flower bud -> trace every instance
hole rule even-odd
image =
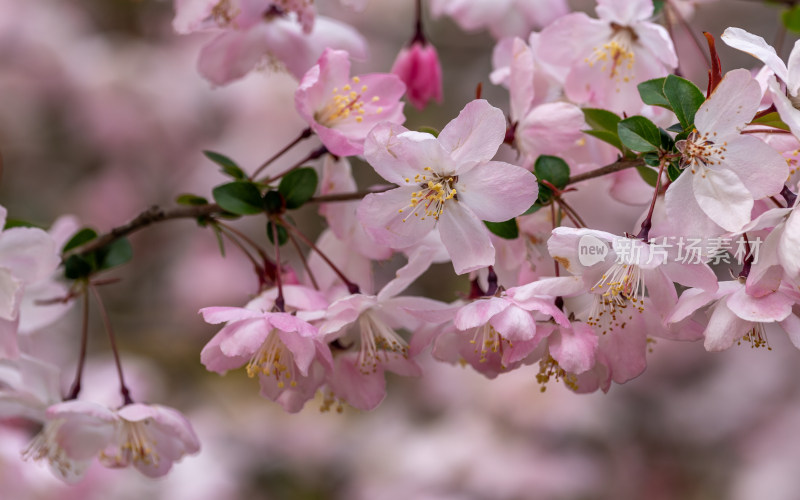
[[[407,95],[410,103],[418,109],[423,109],[429,100],[435,99],[438,104],[442,99],[442,82],[441,67],[436,49],[431,43],[416,41],[410,47],[406,47],[401,50],[392,68],[391,72],[398,76],[407,86]]]

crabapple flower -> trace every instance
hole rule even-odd
[[[346,50],[357,57],[362,58],[366,56],[366,42],[360,34],[350,26],[334,20],[315,15],[311,2],[304,0],[177,0],[176,5],[176,16],[173,22],[174,29],[181,34],[209,30],[222,32],[202,48],[198,61],[198,68],[201,75],[215,85],[224,85],[242,77],[257,67],[268,67],[287,71],[299,80],[328,47]]]
[[[748,341],[753,348],[769,347],[765,326],[774,323],[779,324],[786,333],[794,346],[800,349],[800,318],[793,309],[800,299],[796,288],[788,284],[782,284],[779,289],[771,293],[757,297],[748,295],[744,278],[720,283],[717,291],[690,289],[683,292],[669,321],[680,321],[711,302],[715,303],[710,309],[710,316],[704,332],[704,347],[709,351],[721,351],[730,347],[736,342],[742,340]]]
[[[789,173],[789,167],[781,155],[760,139],[740,133],[757,111],[761,98],[760,87],[747,70],[739,69],[727,73],[714,92],[698,110],[695,117],[695,129],[685,141],[679,141],[677,145],[682,154],[680,166],[684,171],[668,188],[665,194],[665,207],[669,218],[679,222],[686,235],[718,235],[725,231],[736,232],[750,221],[754,201],[780,192]]]
[[[468,31],[475,31],[487,28],[495,38],[515,36],[527,36],[533,28],[540,28],[549,24],[559,17],[567,14],[569,10],[565,0],[431,0],[431,12],[435,18],[446,15],[454,19],[461,28]]]
[[[394,74],[372,74],[350,77],[350,60],[347,52],[338,50],[326,49],[315,66],[305,74],[295,95],[295,107],[331,153],[340,156],[363,155],[364,141],[368,133],[377,123],[385,121],[398,124],[404,123],[403,104],[399,101],[405,91],[405,84]]]
[[[315,361],[321,362],[325,368],[330,369],[333,363],[329,347],[321,340],[317,328],[299,317],[304,312],[324,309],[327,303],[318,293],[298,286],[284,286],[286,305],[304,309],[293,314],[281,312],[270,312],[273,303],[263,294],[252,301],[244,308],[230,307],[210,307],[199,310],[205,321],[212,324],[227,323],[201,351],[201,361],[208,370],[223,374],[229,370],[246,365],[247,374],[251,377],[258,376],[262,395],[283,405],[286,410],[292,412],[299,411],[306,399],[311,398],[321,382],[318,371],[314,369]]]
[[[599,19],[592,19],[584,13],[571,13],[556,20],[541,32],[539,56],[547,63],[570,68],[565,83],[565,91],[568,98],[575,103],[635,114],[643,107],[636,86],[643,81],[664,76],[677,66],[677,58],[671,38],[665,28],[648,21],[653,14],[653,2],[649,0],[598,0],[596,11]]]
[[[786,84],[786,92],[783,92],[774,77],[770,77],[767,82],[767,90],[779,114],[795,136],[800,137],[800,110],[797,109],[800,104],[800,43],[796,42],[788,59],[788,67],[778,55],[773,47],[767,44],[763,38],[736,27],[728,27],[721,37],[725,43],[734,48],[746,52],[762,61],[778,78]]]
[[[391,72],[399,77],[405,84],[407,88],[407,96],[410,103],[418,109],[423,109],[431,99],[438,103],[442,102],[442,72],[436,48],[430,43],[426,41],[414,41],[410,47],[404,47],[398,55],[392,67]]]
[[[493,107],[484,99],[470,102],[442,131],[437,138],[430,134],[411,131],[392,123],[379,124],[367,137],[364,154],[368,161],[383,178],[400,186],[387,192],[367,195],[359,205],[358,216],[376,242],[395,248],[408,247],[421,240],[431,231],[438,228],[441,239],[450,256],[457,274],[461,274],[494,264],[495,250],[482,220],[500,222],[518,216],[532,205],[539,193],[535,176],[521,167],[491,160],[505,137],[505,119],[502,111]]]
[[[56,246],[51,236],[41,229],[20,227],[0,231],[0,357],[14,358],[19,355],[17,332],[20,320],[20,308],[27,288],[49,278],[60,262]],[[0,206],[0,228],[5,226],[7,210]]]
[[[124,406],[115,412],[116,424],[109,444],[99,454],[99,462],[108,467],[118,468],[132,465],[143,474],[149,477],[159,477],[168,473],[174,462],[179,460],[185,455],[199,452],[200,446],[198,439],[189,421],[177,410],[165,406],[134,403]]]

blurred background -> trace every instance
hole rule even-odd
[[[542,394],[531,366],[488,381],[474,371],[421,358],[426,375],[419,379],[388,378],[388,398],[373,412],[320,413],[321,400],[311,401],[299,415],[287,415],[275,404],[259,397],[257,384],[240,370],[221,377],[204,371],[198,352],[217,330],[203,323],[195,311],[210,305],[243,305],[259,286],[248,262],[232,249],[221,259],[213,234],[186,220],[160,224],[133,236],[134,261],[108,275],[123,281],[102,288],[120,340],[135,399],[177,407],[190,417],[204,447],[199,455],[184,458],[165,479],[147,480],[133,470],[91,469],[85,481],[73,487],[59,483],[42,464],[22,463],[19,454],[29,437],[17,428],[0,428],[0,498],[17,499],[545,499],[800,499],[800,384],[800,354],[782,334],[770,335],[771,351],[741,347],[710,355],[700,344],[661,342],[653,344],[644,375],[605,394],[575,395],[554,382]],[[172,30],[173,4],[165,0],[0,0],[0,202],[11,216],[47,227],[67,213],[102,232],[121,224],[151,205],[172,206],[175,196],[186,191],[209,197],[211,187],[225,181],[201,150],[222,151],[250,171],[306,128],[292,107],[296,83],[290,76],[259,71],[226,87],[214,88],[195,71],[197,56],[208,35],[179,36]],[[444,126],[473,96],[480,81],[485,99],[507,110],[507,91],[488,82],[494,40],[486,33],[465,33],[445,17],[425,25],[443,63],[445,98],[421,112],[406,106],[407,127]],[[364,13],[345,10],[335,0],[318,0],[318,11],[355,25],[370,41],[370,59],[354,65],[354,72],[387,71],[413,31],[413,1],[370,0]],[[720,35],[726,26],[740,26],[771,41],[779,38],[779,7],[756,1],[719,0],[700,3],[690,22],[694,29]],[[78,350],[79,316],[75,310],[58,324],[24,339],[65,368],[65,388],[73,372]],[[92,362],[87,369],[87,392],[113,385],[112,360],[98,315],[92,315],[90,334]],[[467,279],[453,277],[450,265],[435,266],[411,292],[449,301],[468,291]],[[705,89],[705,66],[685,29],[676,27],[677,47],[688,76]],[[756,66],[756,60],[719,44],[724,69]],[[322,230],[321,220],[311,207],[298,220],[311,235]],[[289,165],[319,144],[312,141],[288,154],[281,165]],[[593,12],[594,1],[574,1],[573,8]],[[795,39],[785,34],[782,56],[786,58]],[[363,187],[379,180],[362,168]],[[262,227],[243,227],[265,242]]]

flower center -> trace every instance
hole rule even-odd
[[[537,383],[541,384],[540,392],[545,392],[547,383],[553,378],[558,381],[563,379],[566,386],[574,391],[578,390],[577,381],[577,376],[571,373],[567,373],[549,353],[539,361],[539,371],[536,377]]]
[[[447,200],[458,199],[455,186],[458,180],[458,176],[438,174],[433,173],[432,167],[425,167],[424,171],[431,173],[433,178],[429,179],[427,174],[416,174],[414,179],[406,178],[406,182],[419,184],[420,190],[412,192],[410,204],[398,210],[399,214],[411,209],[410,213],[403,218],[403,223],[412,216],[418,217],[422,214],[420,220],[425,220],[426,217],[432,217],[437,221],[443,212]]]
[[[638,40],[638,35],[629,27],[620,25],[615,23],[611,23],[611,27],[613,32],[610,40],[599,47],[595,47],[590,57],[584,60],[592,67],[598,62],[602,64],[601,68],[601,72],[605,72],[610,67],[609,77],[618,81],[629,82],[633,72],[633,68],[635,61],[635,55],[632,49],[633,44]]]
[[[36,435],[28,446],[22,453],[23,460],[38,460],[47,459],[49,465],[59,473],[63,478],[75,478],[81,475],[83,468],[77,463],[72,461],[58,442],[57,435],[60,428],[64,420],[47,421],[40,432]]]
[[[101,460],[110,460],[114,464],[122,466],[132,463],[136,463],[151,466],[157,466],[159,462],[159,455],[154,449],[157,442],[150,434],[148,428],[151,423],[151,419],[145,419],[145,420],[133,422],[125,420],[121,420],[121,435],[123,438],[117,453],[114,457],[110,457],[103,452],[100,455]]]
[[[232,6],[230,0],[221,0],[213,7],[210,16],[217,24],[219,27],[224,28],[233,24],[233,20],[239,15],[240,11],[239,9]]]
[[[469,342],[475,346],[474,353],[480,354],[479,363],[483,363],[487,362],[487,354],[492,353],[502,353],[503,348],[509,348],[513,347],[512,342],[505,338],[488,323],[476,328],[473,339]]]
[[[295,365],[292,353],[280,339],[276,331],[272,330],[268,335],[266,340],[250,360],[246,368],[248,376],[252,378],[259,374],[267,376],[274,376],[277,382],[278,388],[284,388],[287,380],[292,388],[296,386],[294,369]]]
[[[382,353],[386,361],[391,353],[402,356],[407,359],[409,355],[407,343],[391,328],[383,321],[368,311],[361,314],[359,318],[360,340],[361,345],[358,360],[359,367],[362,373],[366,374],[375,373]]]
[[[699,172],[701,176],[705,177],[707,168],[720,164],[725,160],[725,155],[727,143],[726,141],[720,144],[716,144],[709,138],[718,135],[714,131],[710,136],[708,132],[701,134],[695,130],[689,136],[685,141],[679,141],[676,145],[682,154],[680,162],[680,168],[685,169],[690,167],[692,174]]]
[[[750,330],[741,339],[748,342],[751,344],[751,348],[760,348],[765,347],[769,350],[773,350],[769,344],[765,329],[764,323],[759,322],[754,324]],[[738,345],[742,344],[740,339],[737,344]]]
[[[593,295],[593,303],[586,323],[592,326],[604,326],[603,335],[615,327],[624,328],[626,324],[622,315],[629,305],[637,309],[640,313],[644,311],[645,283],[644,276],[639,266],[632,264],[615,263],[589,291],[599,291]],[[632,313],[627,319],[632,319]]]
[[[325,106],[322,110],[315,113],[314,117],[316,121],[325,127],[332,128],[336,125],[345,122],[352,122],[361,123],[368,111],[364,109],[365,102],[362,95],[368,90],[368,85],[360,85],[360,92],[353,89],[360,84],[360,78],[355,75],[352,79],[353,85],[349,83],[343,86],[341,89],[337,87],[332,90],[333,97],[329,99]],[[370,111],[377,115],[383,113],[383,108],[379,106]],[[373,96],[369,103],[373,105],[381,99],[377,96]]]

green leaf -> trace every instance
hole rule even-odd
[[[665,129],[670,132],[677,133],[683,132],[684,130],[681,124],[680,123],[676,123],[666,128],[668,129]]]
[[[706,99],[703,93],[694,83],[680,77],[673,75],[668,75],[665,80],[664,85],[664,94],[669,102],[679,121],[685,130],[690,129],[693,125],[696,112]]]
[[[130,243],[127,238],[121,238],[96,251],[97,255],[98,270],[103,270],[113,268],[128,262],[133,258],[133,251]]]
[[[87,259],[82,256],[76,255],[71,255],[64,263],[64,274],[67,279],[74,280],[86,278],[92,273],[94,267]]]
[[[670,181],[674,181],[681,175],[682,171],[681,169],[674,164],[670,164],[667,168],[667,174]]]
[[[795,6],[781,13],[781,19],[785,27],[789,30],[796,33],[800,33],[800,5],[795,5]]]
[[[642,166],[637,166],[636,169],[644,181],[651,186],[655,188],[658,176],[658,172],[649,167]]]
[[[421,126],[423,127],[419,127],[418,131],[421,132],[428,133],[434,136],[434,137],[438,137],[440,131],[435,128],[428,126]]]
[[[65,253],[86,243],[97,238],[98,235],[96,231],[90,228],[83,228],[74,235],[71,238],[64,246],[61,253]]]
[[[784,122],[781,119],[777,112],[772,112],[755,119],[749,123],[754,124],[761,125],[783,130],[790,131],[789,126]]]
[[[176,203],[181,205],[196,206],[205,205],[209,203],[206,198],[191,194],[180,194],[176,199]]]
[[[670,104],[665,95],[663,90],[665,79],[663,77],[645,81],[637,85],[638,90],[641,98],[645,104],[663,107],[668,109],[672,109]]]
[[[225,257],[225,250],[224,241],[220,227],[216,224],[214,224],[211,226],[217,240],[220,253],[223,258]]]
[[[621,118],[612,112],[606,110],[593,108],[583,108],[584,118],[591,129],[584,132],[616,147],[622,151],[624,148],[618,137],[617,128]]]
[[[6,219],[4,229],[5,230],[17,227],[38,228],[42,229],[41,226],[31,222],[18,219]]]
[[[283,177],[278,187],[278,191],[283,197],[285,201],[285,205],[287,209],[295,209],[300,207],[310,199],[316,191],[318,182],[318,177],[316,172],[313,168],[305,167],[290,172]]]
[[[661,135],[658,127],[645,117],[639,116],[635,116],[619,121],[618,132],[621,142],[627,147],[632,150],[640,152],[646,152],[657,151],[661,145]]]
[[[659,128],[659,130],[661,137],[661,149],[665,151],[672,151],[675,146],[675,142],[671,135],[667,131],[663,129]]]
[[[206,157],[220,166],[222,172],[236,179],[246,179],[247,176],[243,170],[232,160],[226,156],[212,151],[203,151],[203,153]]]
[[[570,175],[570,170],[568,164],[562,159],[556,156],[542,155],[537,158],[534,167],[534,173],[539,181],[546,180],[559,189],[563,189],[568,183]]]
[[[268,213],[279,213],[283,212],[284,208],[284,200],[280,193],[274,190],[269,190],[264,196],[264,204],[265,208]]]
[[[545,206],[538,202],[538,199],[529,209],[525,211],[522,215],[528,215],[536,212]]]
[[[237,181],[230,183],[221,185],[214,188],[212,192],[215,201],[225,210],[234,214],[241,215],[245,215],[256,214],[264,211],[262,199],[259,189],[253,183]]]
[[[484,223],[493,234],[505,239],[516,239],[519,235],[519,231],[516,219],[512,219],[502,222],[492,222],[484,221]]]
[[[278,240],[280,247],[288,242],[288,234],[286,229],[282,226],[278,225],[277,229]],[[267,223],[267,235],[271,243],[274,244],[273,224],[271,221]]]
[[[663,9],[665,4],[665,0],[653,0],[653,4],[654,8],[653,12],[653,16],[658,15]]]

